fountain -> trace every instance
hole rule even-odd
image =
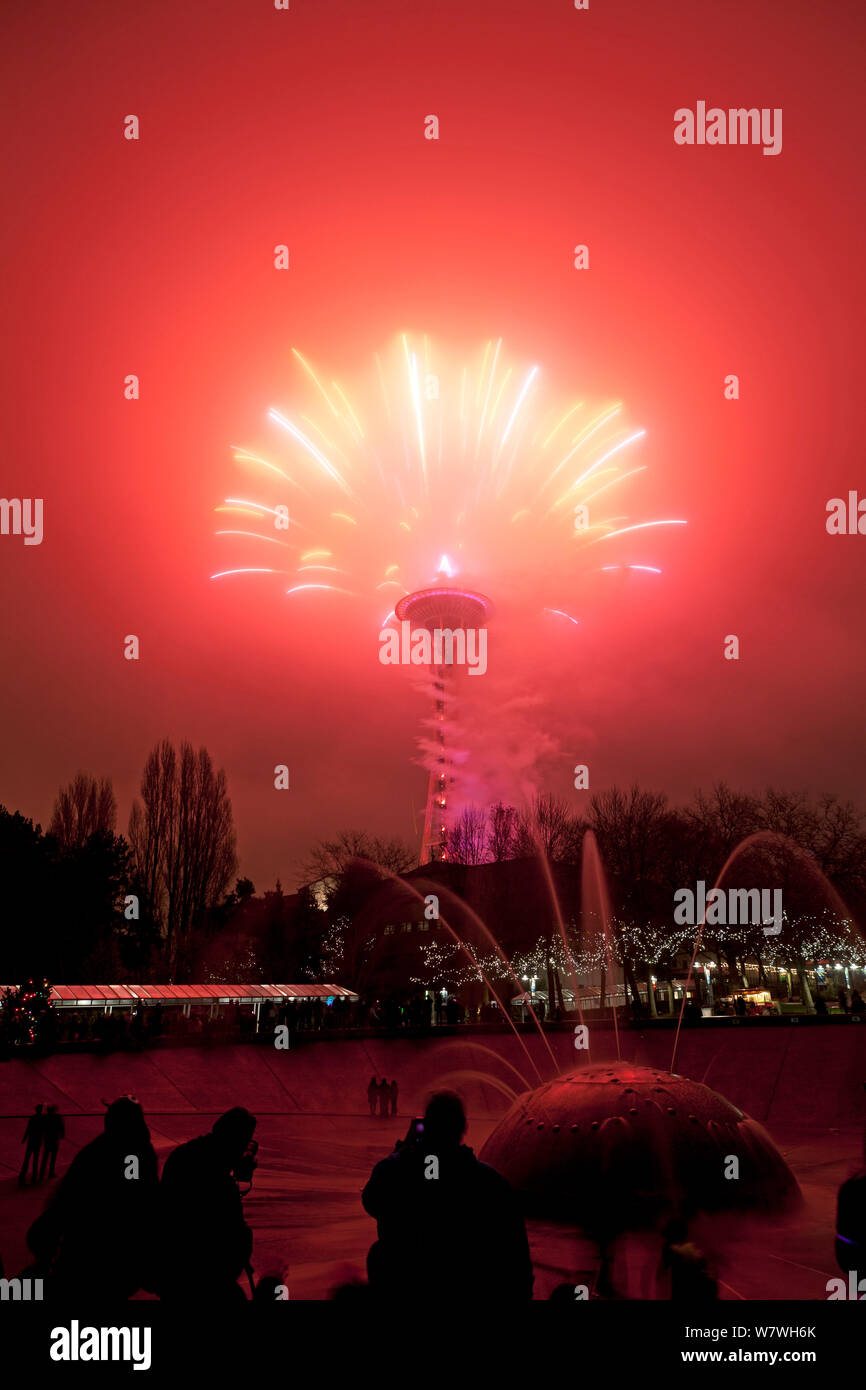
[[[802,1201],[796,1180],[769,1135],[761,1126],[719,1094],[676,1073],[620,1062],[604,1065],[586,1065],[559,1076],[520,1096],[490,1135],[480,1155],[522,1194],[529,1212],[577,1225],[605,1241],[620,1231],[657,1228],[670,1216],[739,1210],[778,1212]],[[603,978],[613,981],[612,922],[604,870],[594,835],[585,836],[582,881],[583,906],[601,918],[604,950]]]
[[[567,1221],[593,1233],[603,1221],[606,1233],[655,1227],[673,1213],[689,1215],[697,1211],[752,1210],[779,1211],[800,1201],[799,1188],[787,1164],[764,1129],[716,1092],[687,1078],[647,1067],[617,1063],[578,1068],[520,1096],[487,1139],[479,1157],[495,1168],[523,1195],[529,1213]]]

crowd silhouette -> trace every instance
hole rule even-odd
[[[244,1275],[255,1300],[273,1301],[284,1287],[271,1275],[256,1282],[252,1264],[253,1234],[242,1208],[257,1166],[256,1117],[243,1107],[232,1108],[216,1120],[210,1131],[177,1146],[166,1159],[161,1175],[142,1107],[133,1096],[123,1096],[106,1105],[102,1132],[77,1152],[26,1234],[31,1261],[18,1277],[41,1279],[48,1299],[128,1299],[141,1292],[174,1304],[233,1303],[246,1299]],[[495,1169],[479,1160],[466,1142],[467,1118],[461,1099],[449,1090],[432,1096],[422,1117],[413,1118],[389,1155],[376,1162],[360,1197],[365,1211],[376,1222],[377,1234],[367,1256],[367,1280],[335,1289],[334,1297],[362,1296],[388,1304],[444,1303],[465,1307],[482,1301],[523,1302],[533,1297],[534,1274],[526,1228],[517,1194]],[[689,1303],[714,1301],[718,1296],[718,1278],[682,1212],[670,1210],[655,1236],[660,1254],[642,1296]],[[860,1270],[866,1260],[866,1170],[864,1166],[840,1186],[837,1205],[836,1260],[842,1271]],[[28,1118],[22,1141],[26,1150],[18,1184],[53,1178],[65,1127],[56,1106],[39,1104]],[[598,1245],[599,1267],[587,1296],[615,1299],[628,1296],[614,1270],[613,1251],[621,1237],[631,1237],[600,1210],[598,1229],[586,1232]],[[397,1115],[398,1082],[373,1075],[367,1093],[371,1117]],[[563,1284],[550,1295],[555,1301],[574,1301],[575,1285]]]
[[[35,1105],[33,1115],[29,1117],[22,1140],[26,1146],[24,1160],[19,1175],[19,1186],[25,1186],[28,1166],[32,1165],[31,1184],[44,1181],[47,1167],[49,1180],[55,1178],[55,1170],[60,1144],[65,1134],[65,1127],[56,1104],[49,1104],[46,1111],[40,1102]]]
[[[390,1117],[397,1116],[398,1094],[398,1083],[395,1079],[388,1082],[385,1077],[379,1081],[374,1074],[370,1079],[367,1090],[367,1099],[371,1116]]]

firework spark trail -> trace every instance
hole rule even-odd
[[[445,573],[467,572],[487,587],[505,590],[509,581],[530,580],[552,601],[549,610],[570,616],[580,576],[591,570],[662,571],[641,556],[624,557],[618,565],[598,565],[592,546],[654,528],[685,525],[681,518],[639,521],[593,508],[592,523],[578,529],[576,512],[609,491],[645,472],[646,465],[622,467],[622,459],[638,447],[646,432],[625,427],[621,402],[594,408],[552,397],[541,366],[507,362],[502,340],[489,340],[474,362],[455,362],[425,336],[416,343],[404,332],[385,356],[375,355],[371,378],[349,388],[335,379],[328,385],[299,349],[292,349],[302,389],[294,388],[291,404],[270,406],[265,421],[278,432],[269,446],[233,447],[235,463],[261,482],[251,497],[228,497],[214,510],[259,520],[263,530],[220,528],[220,544],[245,549],[233,567],[220,567],[212,578],[270,572],[256,563],[258,541],[274,542],[270,528],[300,530],[318,549],[300,556],[284,592],[296,595],[314,590],[373,598],[385,587],[405,593]],[[304,583],[310,560],[327,559],[335,572],[349,577],[352,587]]]

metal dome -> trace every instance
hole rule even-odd
[[[488,1139],[479,1155],[524,1195],[529,1212],[568,1221],[596,1234],[654,1227],[669,1216],[726,1210],[778,1211],[801,1200],[797,1182],[766,1130],[728,1101],[699,1082],[653,1068],[618,1063],[580,1068],[519,1097]]]

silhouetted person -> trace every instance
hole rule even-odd
[[[396,1080],[392,1080],[389,1089],[390,1113],[392,1117],[397,1115],[398,1095],[398,1084]]]
[[[27,1243],[48,1282],[49,1296],[126,1300],[141,1288],[150,1289],[149,1242],[152,1233],[157,1187],[157,1162],[140,1104],[125,1096],[109,1104],[104,1119],[104,1132],[78,1151],[45,1209],[29,1229]]]
[[[480,1301],[514,1301],[532,1298],[533,1273],[524,1223],[510,1186],[494,1169],[480,1162],[462,1141],[467,1121],[460,1098],[451,1092],[440,1092],[430,1100],[420,1132],[414,1120],[406,1139],[398,1144],[393,1153],[375,1166],[362,1195],[363,1207],[377,1221],[378,1239],[369,1251],[367,1265],[371,1291],[381,1300],[408,1301],[425,1306],[431,1301],[473,1307]]]
[[[378,1087],[379,1113],[381,1117],[387,1117],[389,1106],[389,1088],[387,1080],[383,1077]]]
[[[55,1178],[55,1167],[60,1143],[65,1135],[65,1129],[62,1117],[58,1114],[58,1108],[56,1104],[49,1104],[47,1113],[44,1117],[44,1126],[43,1149],[39,1175],[40,1181],[45,1177],[46,1166],[50,1163],[48,1175],[49,1179]]]
[[[822,995],[818,994],[815,998],[815,1014],[818,1016],[827,1016],[828,1012],[826,1001]]]
[[[240,1167],[256,1127],[256,1118],[243,1108],[234,1108],[216,1120],[210,1133],[197,1137],[175,1149],[166,1161],[159,1190],[159,1225],[164,1264],[158,1286],[159,1297],[169,1301],[240,1301],[245,1295],[237,1281],[251,1259],[252,1233],[244,1219],[241,1194],[234,1173]],[[242,1180],[251,1180],[251,1169]]]
[[[36,1182],[39,1156],[39,1152],[43,1141],[45,1120],[43,1114],[43,1104],[35,1104],[33,1115],[29,1117],[21,1143],[26,1143],[24,1160],[19,1175],[19,1186],[25,1186],[28,1163],[32,1160],[31,1184]]]
[[[846,989],[839,989],[837,996],[837,1002],[842,1013],[847,1015],[849,1008]]]
[[[367,1098],[371,1116],[375,1116],[378,1102],[378,1084],[375,1075],[371,1077],[367,1090]]]
[[[862,1014],[866,1009],[866,1004],[857,990],[852,990],[851,995],[850,1010],[851,1014]]]
[[[739,1017],[745,1017],[747,1013],[747,1008],[746,1003],[742,996],[737,996],[734,1002],[734,1008],[735,1014]]]

